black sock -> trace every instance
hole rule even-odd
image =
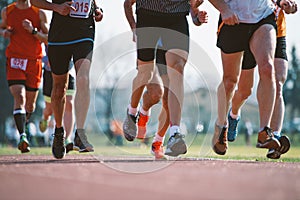
[[[28,123],[30,118],[32,114],[33,113],[26,112],[26,123]]]
[[[25,133],[25,128],[26,114],[24,113],[22,113],[22,109],[18,108],[19,109],[15,109],[14,112],[14,118],[17,129],[19,132],[19,134],[21,134]]]

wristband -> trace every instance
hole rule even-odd
[[[277,0],[276,2],[277,6],[281,7],[280,4],[281,0]]]
[[[31,31],[32,35],[36,35],[38,31],[37,32],[37,28],[33,28],[32,33]]]

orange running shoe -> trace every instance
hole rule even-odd
[[[152,143],[151,152],[152,155],[154,155],[156,160],[166,159],[166,157],[164,155],[164,151],[163,149],[162,142],[156,141]]]
[[[146,135],[146,129],[147,123],[149,120],[149,116],[145,115],[144,115],[141,113],[139,113],[138,122],[138,129],[137,138],[140,139],[144,139]]]

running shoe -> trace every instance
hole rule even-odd
[[[80,133],[76,130],[75,135],[74,141],[74,145],[73,149],[77,150],[81,153],[88,152],[94,152],[94,150],[93,145],[88,142],[86,134],[84,132]]]
[[[221,127],[216,124],[215,125],[215,129],[214,134],[212,140],[213,151],[217,154],[221,155],[225,155],[228,148],[227,133],[228,130],[227,127]]]
[[[21,135],[20,138],[20,140],[18,144],[18,149],[22,152],[20,153],[25,153],[30,152],[29,142],[28,141],[26,135]]]
[[[138,129],[137,138],[140,139],[144,139],[146,135],[147,122],[149,121],[149,116],[145,115],[144,115],[141,113],[139,113],[138,121],[137,125],[138,123]]]
[[[151,154],[154,155],[156,160],[164,160],[168,159],[164,156],[164,152],[162,142],[156,141],[152,143],[151,150]]]
[[[184,138],[184,134],[183,136],[182,134],[177,132],[172,136],[170,137],[168,141],[167,146],[165,153],[165,155],[172,156],[176,157],[177,156],[181,154],[185,154],[187,151],[187,147],[185,142],[183,138]]]
[[[236,139],[238,132],[237,126],[239,121],[240,121],[240,116],[237,117],[239,118],[234,119],[230,116],[230,112],[229,110],[228,117],[228,133],[227,138],[228,136],[228,141],[232,142]]]
[[[281,135],[283,136],[279,137],[280,147],[279,147],[276,149],[269,149],[267,155],[268,158],[273,159],[279,159],[281,155],[289,151],[290,147],[290,142],[289,138],[285,135]]]
[[[41,132],[45,132],[48,126],[48,121],[44,119],[42,119],[39,123],[39,128]]]
[[[58,159],[62,159],[65,156],[66,152],[65,143],[65,139],[64,137],[65,133],[63,127],[59,128],[55,128],[55,131],[52,146],[52,153],[54,157]]]
[[[66,153],[67,153],[73,150],[73,146],[74,146],[72,141],[69,140],[71,139],[66,139],[65,142],[66,149]]]
[[[267,127],[266,126],[263,130],[258,133],[258,138],[256,146],[258,148],[276,149],[279,147],[280,147],[280,143],[274,136],[271,129]]]
[[[137,134],[137,118],[139,117],[135,116],[134,116],[128,113],[128,109],[127,108],[126,114],[126,118],[123,124],[123,129],[124,137],[129,141],[133,141],[135,138]]]

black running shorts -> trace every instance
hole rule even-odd
[[[288,61],[286,50],[286,37],[284,36],[282,37],[278,37],[277,40],[275,54],[275,58],[280,58],[285,60]],[[242,69],[254,69],[257,64],[253,55],[249,48],[248,47],[245,51],[243,56]]]
[[[53,81],[51,71],[44,70],[43,77],[43,95],[49,97],[51,97],[52,87]],[[75,78],[71,75],[69,73],[68,90],[75,90]]]
[[[219,25],[218,32],[217,47],[219,47],[223,52],[228,54],[230,53],[234,53],[244,51],[248,48],[249,43],[250,39],[255,31],[261,26],[265,24],[271,24],[277,31],[277,27],[274,14],[272,14],[267,17],[259,22],[255,24],[248,24],[242,23],[235,25],[229,25],[223,24],[221,17],[221,15],[219,19]]]
[[[188,23],[185,15],[181,16],[162,16],[152,15],[148,12],[150,11],[144,12],[142,8],[137,11],[137,56],[139,60],[146,61],[150,61],[154,60],[155,56],[155,50],[157,47],[159,39],[162,43],[162,47],[158,47],[166,51],[173,49],[180,49],[189,52],[189,32]]]
[[[73,60],[75,64],[77,60],[82,59],[87,59],[91,61],[92,58],[93,48],[94,43],[90,41],[83,41],[85,42],[80,42],[72,44],[64,45],[49,45],[48,48],[48,54],[49,60],[51,67],[52,72],[57,75],[59,75],[66,74],[69,70],[69,64],[73,56]]]

